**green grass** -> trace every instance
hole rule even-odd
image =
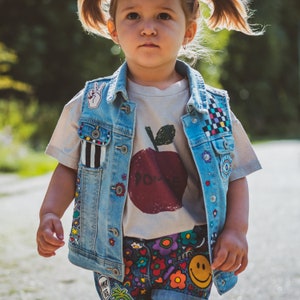
[[[43,153],[40,153],[32,152],[24,158],[20,160],[20,167],[18,173],[20,176],[25,177],[42,175],[49,172],[53,171],[57,164],[56,160],[48,156]]]
[[[41,152],[37,152],[27,149],[23,147],[0,147],[0,173],[15,173],[23,177],[29,177],[42,175],[47,173],[53,171],[56,165],[57,165],[57,161]]]

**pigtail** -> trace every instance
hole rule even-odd
[[[106,23],[109,15],[109,1],[103,0],[77,0],[78,10],[78,15],[84,29],[89,32],[105,37],[109,37],[106,27]]]
[[[257,35],[262,33],[262,31],[256,31],[249,25],[248,20],[250,13],[247,4],[247,0],[205,0],[201,1],[205,3],[210,7],[212,13],[207,21],[208,27],[214,30],[219,29],[237,30],[249,35]]]

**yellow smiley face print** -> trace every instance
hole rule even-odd
[[[210,264],[208,260],[205,256],[201,255],[195,255],[191,260],[189,266],[189,274],[192,281],[196,286],[203,289],[208,287],[210,285],[212,278],[212,276]]]

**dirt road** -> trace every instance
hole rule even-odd
[[[264,169],[250,176],[249,181],[251,193],[251,211],[249,235],[250,259],[248,268],[240,277],[237,287],[228,293],[221,297],[213,290],[211,300],[280,300],[286,299],[293,300],[300,299],[300,237],[298,230],[300,226],[300,141],[278,141],[255,145],[256,150]],[[59,251],[57,255],[50,259],[41,258],[36,254],[35,233],[38,222],[38,211],[48,183],[50,175],[27,180],[21,180],[15,176],[0,175],[0,203],[1,207],[0,254],[0,299],[23,300],[94,300],[98,299],[95,291],[91,272],[80,269],[70,264],[67,259],[67,247]],[[68,210],[63,220],[65,225],[67,235],[70,225],[72,210]]]

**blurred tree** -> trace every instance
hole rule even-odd
[[[266,24],[266,33],[259,37],[246,37],[238,33],[232,34],[227,50],[228,54],[223,65],[221,80],[224,87],[229,90],[231,97],[231,103],[234,110],[243,122],[249,133],[257,137],[300,137],[300,112],[299,77],[300,25],[300,2],[295,0],[267,0],[254,2],[256,10],[255,21],[260,24]]]
[[[0,91],[14,91],[23,93],[27,94],[31,94],[32,90],[31,86],[23,82],[21,82],[12,78],[12,77],[8,75],[13,65],[15,65],[18,61],[17,55],[16,54],[14,50],[10,49],[7,48],[4,44],[0,42]]]
[[[119,65],[119,57],[111,54],[112,42],[107,40],[88,35],[83,31],[76,15],[77,10],[76,1],[70,0],[59,1],[55,0],[0,0],[0,41],[4,42],[8,47],[14,49],[18,55],[19,63],[13,66],[10,75],[32,85],[36,96],[40,102],[57,103],[65,103],[81,88],[86,80],[109,74]]]
[[[196,68],[200,69],[209,84],[216,85],[221,85],[229,91],[233,109],[241,120],[250,134],[257,136],[294,136],[299,137],[300,126],[300,69],[299,65],[300,53],[300,2],[296,0],[267,0],[263,1],[255,1],[253,8],[257,9],[254,22],[267,25],[265,35],[258,37],[248,37],[238,33],[227,34],[226,30],[213,35],[209,35],[205,38],[207,48],[221,49],[211,56],[211,63],[198,62]],[[75,0],[0,0],[0,40],[18,56],[18,64],[12,65],[9,72],[5,71],[5,75],[15,78],[32,86],[36,97],[43,103],[54,103],[62,105],[72,97],[83,85],[86,80],[112,73],[120,63],[121,57],[113,54],[116,49],[111,41],[89,35],[83,32],[76,14],[77,9]],[[4,92],[0,90],[0,97]]]

